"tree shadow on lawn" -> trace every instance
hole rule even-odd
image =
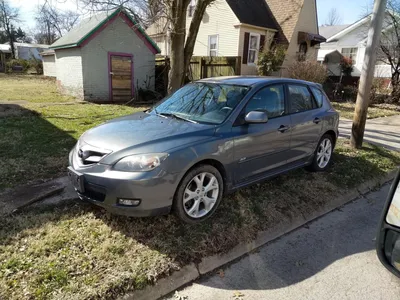
[[[345,147],[334,154],[334,162],[331,169],[324,173],[312,173],[299,169],[241,190],[231,195],[225,196],[214,216],[203,224],[189,225],[181,223],[174,215],[146,218],[131,218],[111,215],[86,203],[65,203],[53,208],[49,213],[48,209],[25,209],[20,215],[0,220],[0,246],[15,242],[14,237],[29,236],[42,226],[48,225],[52,228],[65,224],[66,228],[79,218],[79,226],[91,230],[87,239],[93,240],[94,245],[89,246],[79,238],[64,239],[62,243],[58,242],[49,248],[50,253],[73,247],[78,247],[95,261],[99,259],[94,250],[103,245],[96,242],[96,237],[100,236],[103,244],[112,244],[117,241],[112,232],[122,235],[123,243],[116,253],[130,263],[142,265],[147,283],[151,283],[156,279],[167,275],[179,267],[192,262],[199,263],[203,257],[227,252],[239,243],[249,242],[256,238],[259,232],[287,224],[299,216],[307,217],[323,207],[333,199],[343,194],[348,190],[371,178],[384,174],[383,168],[391,169],[394,161],[398,164],[398,158],[379,148],[369,146],[357,155]],[[318,265],[308,271],[282,281],[288,285],[304,280],[323,269],[334,261],[344,256],[369,250],[369,248],[355,246],[347,251],[343,251],[335,256],[320,257]],[[133,255],[128,247],[143,248],[162,255],[162,259],[153,262],[151,258],[144,258],[140,255]],[[90,228],[91,224],[86,222],[85,215],[96,220],[97,224],[109,229],[111,233],[96,233],[96,228]],[[139,287],[128,280],[125,286],[112,286],[109,291],[125,291]],[[111,269],[117,260],[108,262]],[[103,275],[107,276],[107,269],[102,269]],[[157,271],[148,266],[157,266]],[[384,156],[376,156],[376,152]],[[281,253],[283,258],[286,253]],[[249,287],[253,284],[249,282]]]
[[[37,112],[15,104],[0,104],[0,189],[15,186],[21,183],[26,183],[30,181],[41,181],[45,179],[50,179],[63,173],[66,174],[66,169],[68,162],[68,153],[76,141],[69,133],[55,126],[46,120]]]

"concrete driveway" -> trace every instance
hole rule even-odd
[[[167,299],[209,300],[218,299],[237,299],[242,300],[253,299],[306,300],[335,299],[398,300],[400,296],[400,280],[389,272],[378,260],[375,250],[375,236],[380,215],[390,186],[386,185],[380,191],[374,192],[324,216],[313,222],[284,236],[277,240],[260,248],[258,252],[246,256],[239,261],[208,277],[200,279]]]
[[[388,148],[388,149],[400,151],[400,115],[396,115],[394,116],[367,120],[365,133],[364,137],[364,141]],[[340,119],[339,128],[340,136],[343,137],[350,138],[352,125],[352,120],[342,118]]]

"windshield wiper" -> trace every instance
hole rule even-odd
[[[176,114],[170,113],[157,113],[157,115],[164,117],[174,117],[174,118],[188,122],[195,123],[193,124],[197,124],[199,123],[193,120],[189,119],[188,119]]]

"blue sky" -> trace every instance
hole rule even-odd
[[[326,20],[330,10],[335,7],[340,15],[342,20],[341,24],[349,24],[357,21],[365,10],[365,8],[373,2],[373,0],[317,0],[317,4],[319,24],[322,25]],[[46,0],[9,0],[12,5],[20,8],[20,13],[23,23],[21,27],[28,31],[35,26],[34,17],[34,13],[37,6],[43,3]],[[65,9],[76,10],[77,6],[77,0],[47,0],[61,9]]]
[[[342,20],[341,24],[349,24],[353,23],[361,18],[361,15],[365,12],[367,7],[373,8],[372,7],[373,0],[317,0],[317,5],[319,24],[320,25],[324,24],[331,9],[335,7]]]

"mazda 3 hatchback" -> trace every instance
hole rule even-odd
[[[239,188],[253,184],[287,171],[306,166],[315,171],[323,171],[329,166],[337,137],[339,117],[319,84],[290,79],[261,77],[221,77],[201,80],[183,87],[148,110],[112,120],[85,132],[69,155],[69,176],[80,198],[100,206],[113,213],[131,216],[149,216],[168,213],[172,210],[186,223],[202,222],[214,213],[223,199],[223,195]]]

